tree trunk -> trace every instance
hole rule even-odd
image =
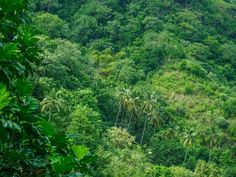
[[[188,153],[188,149],[187,148],[185,155],[183,163],[185,163]]]
[[[121,104],[120,102],[119,108],[116,119],[115,126],[117,126],[118,121],[121,108]]]
[[[141,138],[141,143],[140,141],[141,146],[143,144],[143,140],[146,128],[148,117],[149,116],[146,116],[143,130]]]
[[[211,149],[209,149],[209,155],[208,162],[212,161],[211,160]]]
[[[131,114],[128,125],[127,129],[129,129],[131,124],[132,116],[133,118],[133,113],[131,113]]]
[[[126,116],[126,109],[123,109],[121,120],[121,125],[124,125],[124,121]]]

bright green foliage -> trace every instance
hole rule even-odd
[[[107,144],[112,146],[110,147],[117,148],[128,148],[132,146],[134,142],[134,137],[130,135],[126,129],[116,128],[117,127],[113,127],[107,131],[106,143],[109,143]]]
[[[59,37],[67,37],[68,35],[68,25],[61,19],[56,15],[55,15],[48,13],[44,13],[40,12],[42,13],[37,13],[33,19],[33,28],[39,33],[47,35],[54,38]]]
[[[76,144],[86,144],[95,145],[95,143],[99,137],[101,130],[101,119],[99,113],[98,113],[92,109],[86,106],[81,105],[77,105],[75,109],[71,115],[71,121],[67,129],[67,134],[72,136],[72,138]]]
[[[195,177],[194,173],[191,171],[187,169],[181,167],[173,166],[171,167],[170,168],[171,172],[173,176],[174,177]]]
[[[221,171],[216,165],[211,163],[207,163],[203,161],[199,161],[198,164],[197,164],[194,172],[196,177],[223,177],[221,173]]]
[[[234,138],[236,138],[236,126],[235,122],[236,124],[236,120],[231,120],[230,122],[229,129]]]
[[[145,176],[144,172],[148,165],[147,160],[144,153],[143,152],[140,147],[134,144],[134,137],[129,134],[126,129],[122,129],[114,127],[107,131],[106,135],[103,140],[104,144],[103,145],[98,152],[99,161],[100,167],[97,175],[99,176],[99,174],[103,176],[115,176],[120,177],[128,175],[128,176],[141,177]]]
[[[74,145],[73,147],[72,145],[72,149],[78,160],[80,160],[84,158],[86,154],[87,155],[89,152],[89,148],[82,146],[78,146]]]
[[[186,40],[195,41],[201,40],[204,36],[205,38],[205,32],[203,28],[202,23],[200,20],[201,17],[200,16],[197,12],[187,10],[183,10],[185,11],[178,12],[174,14],[170,21],[176,25],[172,30],[180,37]]]
[[[199,43],[193,43],[189,45],[188,44],[186,51],[187,54],[197,60],[205,61],[209,59],[211,55],[210,50],[208,46],[204,46],[203,44]]]
[[[104,152],[104,156],[107,157],[105,156],[111,157],[107,160],[109,161],[105,161],[106,165],[104,169],[101,169],[101,174],[102,172],[103,176],[115,176],[120,177],[128,175],[128,176],[139,177],[143,177],[145,176],[144,172],[145,168],[149,165],[145,162],[145,156],[140,149],[128,150],[130,149],[123,149],[117,154],[110,153],[108,152]]]
[[[146,171],[147,176],[160,177],[172,177],[172,175],[171,171],[168,167],[164,166],[151,166],[148,170],[147,168],[147,173]]]
[[[7,92],[6,87],[1,87],[0,92],[0,110],[1,110],[5,107],[9,105],[11,99],[10,96],[9,98],[10,94],[11,93]]]
[[[88,61],[86,57],[81,52],[82,48],[77,44],[75,44],[66,40],[51,40],[43,43],[45,39],[42,39],[42,43],[44,44],[43,49],[45,49],[45,58],[42,62],[42,64],[38,71],[40,77],[45,77],[49,78],[47,85],[52,86],[53,83],[59,88],[61,87],[70,89],[74,89],[78,87],[84,87],[92,83],[93,77],[94,79],[92,68],[88,65]],[[51,88],[45,88],[50,90]],[[63,59],[67,58],[67,60]]]

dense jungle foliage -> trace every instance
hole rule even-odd
[[[0,176],[7,177],[120,177],[236,177],[236,0],[231,0],[0,0]]]

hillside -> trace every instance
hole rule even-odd
[[[149,177],[236,177],[236,171],[236,2],[231,0],[41,0],[24,1],[20,0],[0,0],[0,108],[1,130],[0,155],[1,159],[0,176],[40,176]]]

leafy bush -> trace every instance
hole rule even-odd
[[[176,140],[172,139],[159,139],[159,138],[154,136],[151,141],[151,145],[150,148],[152,153],[151,156],[153,163],[158,164],[169,166],[173,165],[177,165],[181,164],[184,160],[185,150],[182,144]]]
[[[180,64],[179,66],[181,70],[184,70],[192,74],[203,78],[207,76],[207,71],[197,62],[189,60],[187,61],[188,60],[183,60]]]
[[[221,169],[220,169],[213,163],[206,163],[205,161],[201,161],[201,159],[196,166],[194,173],[196,177],[222,177]]]
[[[195,177],[194,173],[191,171],[182,167],[175,166],[171,166],[173,167],[170,167],[171,174],[174,175],[171,177]]]
[[[61,19],[56,15],[55,15],[48,13],[43,12],[35,14],[35,15],[33,19],[33,27],[38,33],[47,35],[54,38],[61,37],[67,37],[69,36],[68,32],[69,28],[68,29],[68,24]]]
[[[168,167],[164,166],[160,166],[156,165],[154,167],[154,165],[150,167],[146,170],[145,174],[146,172],[146,176],[159,177],[172,177],[172,175],[171,171]]]
[[[101,119],[99,113],[96,112],[92,109],[86,106],[81,105],[77,105],[74,111],[72,112],[71,117],[71,121],[68,127],[67,128],[67,134],[70,135],[76,144],[87,144],[91,146],[96,146],[96,143],[95,143],[99,138],[101,130]]]

